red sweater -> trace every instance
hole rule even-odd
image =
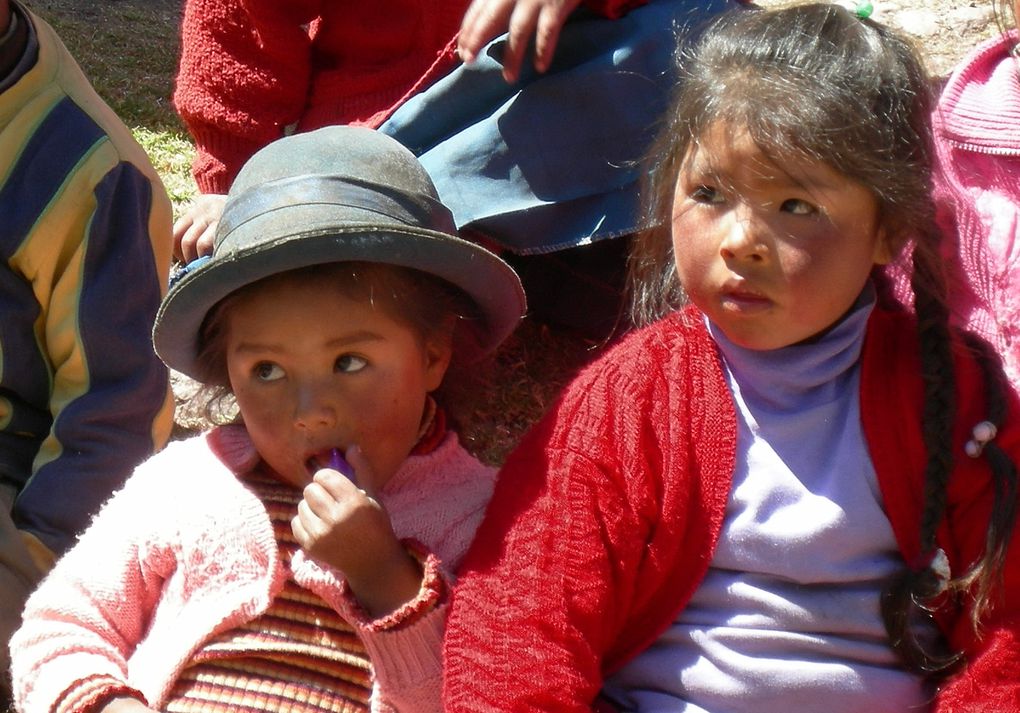
[[[630,336],[580,375],[506,463],[455,592],[445,646],[445,709],[449,711],[589,711],[605,677],[657,639],[684,608],[709,566],[725,513],[735,461],[736,412],[715,347],[697,312],[686,311]],[[903,557],[910,563],[918,554],[924,456],[919,416],[922,397],[914,327],[906,316],[875,310],[869,322],[862,359],[861,406],[863,427],[886,507]],[[940,690],[932,711],[1020,711],[1020,550],[1014,540],[1005,574],[1005,596],[977,638],[963,608],[946,613],[938,621],[953,647],[966,652],[967,665]],[[978,366],[958,349],[959,415],[953,446],[957,466],[949,488],[947,519],[938,536],[956,574],[980,555],[989,509],[989,476],[985,460],[965,457],[963,447],[973,425],[984,419]],[[996,439],[1014,459],[1020,459],[1020,413],[1014,398],[1009,419]]]
[[[378,126],[403,100],[446,74],[457,64],[454,40],[470,0],[370,0],[340,3],[323,0],[187,0],[183,21],[181,59],[173,103],[198,146],[192,172],[203,193],[226,193],[241,166],[256,151],[281,136],[289,125],[302,132],[335,124]],[[586,0],[585,5],[608,17],[617,17],[647,0]]]

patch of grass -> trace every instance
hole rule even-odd
[[[180,0],[104,0],[97,2],[82,0],[28,0],[25,4],[54,28],[99,94],[131,129],[160,174],[173,204],[175,217],[197,192],[189,171],[195,147],[172,107],[171,100],[179,53],[179,28],[182,6]]]
[[[182,3],[169,0],[29,0],[27,6],[52,25],[77,60],[97,91],[129,127],[142,126],[154,131],[185,132],[170,103],[179,52],[179,28]]]
[[[195,154],[194,145],[186,132],[167,129],[161,130],[153,130],[143,126],[133,128],[134,136],[147,153],[154,166],[162,178],[169,196],[174,206],[175,217],[179,215],[181,210],[196,194],[196,189],[190,173],[190,166]]]
[[[495,356],[489,383],[474,396],[467,420],[459,429],[460,437],[466,448],[483,461],[493,465],[499,465],[527,429],[540,417],[562,388],[583,364],[595,356],[599,348],[587,340],[556,330],[538,322],[526,319]]]

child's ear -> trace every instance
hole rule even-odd
[[[453,350],[453,329],[454,325],[450,324],[450,328],[439,330],[426,341],[424,350],[426,359],[425,368],[427,391],[432,392],[440,386],[451,361]]]
[[[884,265],[888,264],[896,259],[907,241],[904,231],[891,231],[886,225],[879,228],[874,252],[873,261],[876,265]]]

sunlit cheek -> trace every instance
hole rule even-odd
[[[249,428],[258,428],[279,423],[282,419],[286,404],[278,397],[274,399],[254,389],[242,388],[235,391],[235,398],[242,415]]]

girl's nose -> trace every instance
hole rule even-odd
[[[764,261],[768,251],[767,245],[762,241],[762,228],[749,216],[735,216],[725,233],[720,245],[720,253],[724,259],[757,262]]]
[[[296,427],[307,429],[311,429],[324,427],[331,428],[337,424],[337,413],[335,405],[329,397],[327,389],[311,384],[300,388],[296,401],[294,418]]]

